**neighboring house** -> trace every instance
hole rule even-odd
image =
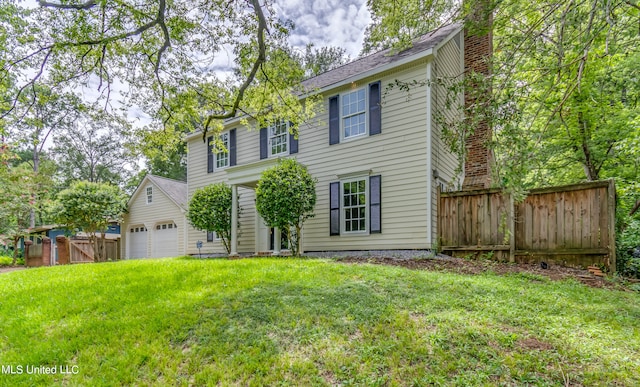
[[[170,257],[186,254],[186,235],[187,183],[148,174],[139,185],[128,201],[128,212],[123,219],[121,232],[123,251],[123,257],[130,258]]]
[[[78,236],[83,237],[87,234],[81,231],[77,232],[72,232],[63,226],[57,225],[40,225],[42,226],[37,226],[29,231],[28,239],[34,242],[32,246],[36,246],[33,250],[39,249],[36,247],[42,244],[42,237],[47,237],[51,239],[52,245],[51,254],[52,252],[51,265],[56,264],[58,260],[58,254],[56,237],[61,235],[65,236],[70,235],[74,237]],[[109,222],[109,223],[105,232],[105,238],[116,240],[120,238],[120,224],[116,221]],[[20,248],[24,250],[24,240],[20,240]]]
[[[190,198],[196,189],[217,182],[228,183],[239,196],[239,230],[231,244],[232,253],[249,253],[279,250],[278,230],[268,229],[255,210],[255,188],[262,171],[276,164],[278,159],[291,157],[306,165],[312,176],[317,179],[315,216],[306,222],[303,229],[302,248],[305,252],[351,250],[429,249],[436,244],[437,187],[459,187],[462,181],[455,173],[459,161],[441,140],[441,129],[433,113],[438,111],[453,119],[462,119],[462,111],[445,108],[445,87],[429,81],[442,77],[461,77],[464,71],[464,33],[460,25],[452,24],[424,36],[412,48],[396,54],[386,50],[360,59],[305,81],[303,85],[324,97],[323,108],[312,121],[301,125],[297,139],[288,132],[288,125],[285,121],[260,130],[249,130],[241,125],[239,119],[227,120],[221,138],[229,151],[225,153],[212,151],[213,136],[203,141],[202,131],[188,135],[188,189]],[[196,241],[203,240],[202,254],[224,253],[223,245],[213,237],[188,227],[187,254],[197,254]],[[417,84],[408,92],[398,87],[388,88],[397,81]]]

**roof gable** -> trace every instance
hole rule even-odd
[[[179,207],[184,210],[187,210],[188,196],[187,183],[185,182],[175,180],[149,174],[148,173],[136,189],[129,200],[129,205],[141,190],[142,187],[150,183],[154,185],[166,196]]]

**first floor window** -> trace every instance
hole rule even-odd
[[[330,214],[330,235],[352,234],[374,234],[382,232],[381,215],[381,175],[373,175],[354,178],[330,183],[330,200],[329,204]]]
[[[289,133],[288,129],[289,126],[287,121],[279,120],[273,125],[268,128],[268,136],[269,156],[273,156],[288,153],[288,143]]]
[[[216,233],[212,231],[208,232],[207,233],[207,242],[212,242],[216,239]]]
[[[367,185],[366,179],[360,179],[342,183],[342,192],[344,228],[344,232],[362,232],[367,230],[367,193],[366,189]]]

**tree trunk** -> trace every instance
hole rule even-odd
[[[37,176],[39,169],[39,155],[38,148],[37,144],[34,144],[33,149],[33,170],[35,175]],[[30,210],[30,228],[34,228],[36,223],[35,204],[36,196],[35,198],[35,193],[31,193],[32,206]]]
[[[13,249],[14,247],[13,253],[13,257],[12,266],[16,266],[17,262],[18,252],[18,245],[20,238],[21,237],[15,236],[14,235],[13,242]],[[27,261],[27,257],[24,257],[25,261],[25,264]]]

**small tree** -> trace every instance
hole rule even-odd
[[[56,209],[58,222],[73,230],[81,230],[88,234],[90,240],[94,247],[94,261],[105,261],[105,232],[110,221],[119,220],[126,211],[126,197],[118,187],[107,184],[80,181],[72,184],[70,188],[62,191],[58,194],[58,203]],[[97,236],[98,232],[101,234],[100,243]]]
[[[309,173],[306,167],[293,159],[283,159],[275,166],[264,171],[256,189],[256,204],[257,210],[268,226],[275,227],[288,231],[287,235],[288,241],[294,255],[300,254],[300,236],[303,223],[308,219],[314,216],[313,211],[316,201],[315,185],[316,181]]]
[[[16,265],[18,254],[18,246],[20,239],[27,235],[30,222],[30,215],[33,208],[33,196],[37,187],[33,171],[24,163],[16,166],[12,166],[10,161],[17,158],[11,151],[8,146],[0,143],[0,237],[10,243],[13,247],[13,258],[12,265]]]
[[[187,215],[188,220],[193,227],[200,230],[208,232],[216,232],[217,236],[221,239],[227,252],[230,253],[231,228],[232,194],[232,188],[224,183],[216,183],[199,189],[195,191],[189,203],[189,209]]]

